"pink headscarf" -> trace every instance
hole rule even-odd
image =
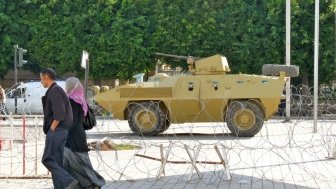
[[[78,79],[74,77],[71,77],[66,80],[65,85],[66,92],[68,93],[69,98],[73,100],[81,105],[84,112],[84,116],[86,116],[87,115],[88,107],[87,103],[85,99],[83,86],[82,85]]]

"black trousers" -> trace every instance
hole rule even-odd
[[[64,169],[63,164],[63,156],[65,144],[67,138],[68,132],[69,131],[64,129],[58,128],[53,132],[50,128],[46,136],[44,152],[42,158],[42,162],[45,167],[51,172],[53,184],[55,189],[63,189],[67,186],[72,182],[74,181],[74,177],[73,177]]]
[[[89,156],[88,152],[74,152],[70,149],[66,147],[65,146],[64,155],[64,167],[78,182],[78,186],[82,189],[90,189],[95,187],[96,186],[101,187],[105,185],[106,183],[105,179],[98,173],[93,169]]]

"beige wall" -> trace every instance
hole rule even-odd
[[[32,72],[19,69],[18,68],[17,77],[18,82],[32,80],[39,80],[39,75],[37,74],[32,73]],[[5,88],[7,88],[13,85],[14,85],[14,70],[9,70],[7,74],[5,75],[3,79],[0,79],[0,84]]]

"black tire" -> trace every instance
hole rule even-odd
[[[297,66],[292,65],[286,66],[287,65],[270,64],[266,64],[262,66],[262,72],[264,75],[273,76],[279,76],[281,71],[286,73],[286,77],[297,77],[299,74],[299,67]]]
[[[165,123],[166,124],[162,127],[160,128],[162,129],[158,132],[161,133],[165,131],[169,128],[171,124],[169,119],[167,117]]]
[[[158,133],[161,133],[165,131],[169,128],[171,124],[169,118],[169,113],[167,109],[165,107],[161,106],[160,107],[160,108],[164,114],[165,118],[165,125],[162,126],[160,132]]]
[[[159,103],[155,102],[139,102],[141,103],[136,103],[131,105],[129,110],[128,119],[129,126],[132,131],[140,135],[148,136],[152,136],[156,135],[161,132],[165,128],[166,122],[166,118],[159,106]]]
[[[255,101],[233,101],[235,102],[231,103],[227,110],[225,119],[228,127],[231,132],[237,136],[242,137],[251,137],[258,133],[261,129],[264,123],[265,117],[263,108]]]

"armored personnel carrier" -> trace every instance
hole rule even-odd
[[[188,64],[189,75],[171,76],[160,73],[151,77],[145,83],[142,79],[143,74],[138,75],[136,83],[118,86],[108,91],[99,94],[94,97],[97,103],[107,111],[111,113],[115,119],[128,120],[129,126],[132,131],[138,134],[147,136],[156,135],[167,130],[171,124],[191,122],[225,122],[230,131],[235,135],[243,137],[251,137],[258,133],[261,129],[265,120],[269,119],[273,114],[277,112],[279,103],[283,96],[283,92],[285,83],[287,77],[297,76],[299,72],[297,66],[271,65],[263,65],[263,75],[229,74],[230,70],[226,57],[220,55],[216,55],[205,58],[196,58],[189,56],[179,56],[157,53],[157,55],[186,59]]]

